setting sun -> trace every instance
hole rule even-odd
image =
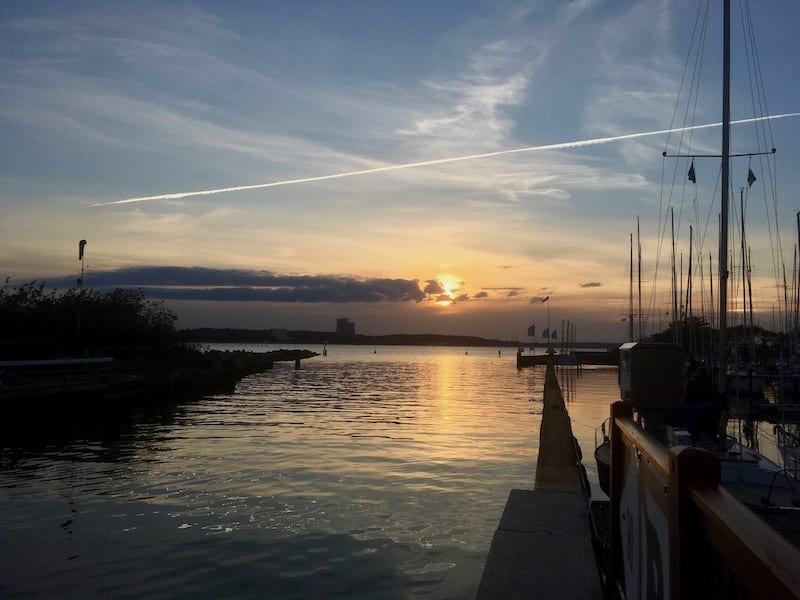
[[[437,276],[442,291],[436,303],[443,306],[449,306],[454,303],[454,302],[462,284],[459,278],[454,275],[445,273]]]

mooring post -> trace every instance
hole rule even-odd
[[[298,358],[296,359],[295,360],[295,369],[300,369],[301,365],[301,360],[302,359]]]

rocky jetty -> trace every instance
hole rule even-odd
[[[300,367],[300,361],[317,356],[318,353],[307,350],[289,350],[283,349],[268,352],[230,351],[211,350],[203,353],[199,359],[189,364],[169,366],[142,373],[133,373],[140,386],[133,385],[130,377],[111,382],[109,395],[129,395],[136,392],[136,386],[143,392],[156,396],[182,398],[207,394],[232,392],[239,380],[248,375],[273,369],[276,362],[294,362],[296,367]]]
[[[298,368],[301,361],[319,355],[309,350],[279,350],[268,352],[224,351],[213,350],[204,352],[184,347],[164,352],[132,352],[113,358],[18,361],[7,361],[1,365],[3,377],[0,381],[0,398],[7,409],[35,411],[44,407],[71,410],[82,406],[96,408],[167,401],[178,401],[208,394],[231,393],[239,380],[248,375],[272,369],[276,362],[294,362]]]

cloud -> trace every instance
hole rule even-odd
[[[478,50],[474,50],[469,62],[456,73],[450,72],[444,78],[427,78],[419,92],[427,101],[418,115],[411,119],[410,126],[397,128],[397,133],[404,136],[429,139],[440,145],[460,145],[467,142],[493,145],[505,140],[513,130],[514,122],[508,115],[508,109],[522,103],[530,80],[530,56],[542,55],[542,47],[534,53],[530,39],[525,41],[495,40],[479,43]]]
[[[427,280],[426,285],[423,291],[426,294],[442,294],[444,291],[444,289],[439,281],[435,280]]]
[[[476,293],[474,297],[474,299],[481,299],[488,298],[489,296],[488,292],[484,291],[479,291],[481,292]]]
[[[579,284],[581,288],[587,288],[602,287],[602,283],[600,282],[589,282],[585,283],[581,283]]]
[[[597,0],[572,0],[563,8],[563,16],[564,24],[567,25],[574,20],[598,4]]]
[[[115,288],[141,288],[148,297],[161,299],[184,300],[253,301],[317,303],[322,302],[393,302],[422,301],[426,294],[420,289],[418,280],[380,278],[362,279],[346,276],[312,275],[282,275],[264,271],[253,271],[230,269],[213,269],[198,267],[135,267],[92,272],[86,276],[85,286],[102,291]],[[47,287],[71,287],[75,281],[75,276],[47,279]]]
[[[464,302],[470,300],[470,296],[465,293],[458,296],[454,299],[454,302]]]
[[[519,295],[521,291],[517,290],[512,290],[508,292],[507,297],[515,297]]]

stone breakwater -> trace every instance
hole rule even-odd
[[[237,382],[248,375],[274,368],[275,362],[294,362],[298,368],[301,361],[319,355],[309,350],[278,350],[270,352],[216,351],[202,352],[184,348],[176,348],[165,353],[131,352],[123,358],[75,359],[28,361],[6,361],[3,366],[0,381],[0,398],[4,408],[9,410],[36,411],[43,408],[71,411],[79,407],[99,408],[166,400],[180,400],[203,395],[232,392]]]
[[[233,391],[236,383],[245,376],[274,368],[275,362],[293,362],[299,367],[299,361],[317,356],[318,353],[307,350],[281,350],[268,352],[226,351],[215,350],[204,352],[198,364],[175,366],[159,369],[147,374],[140,374],[136,377],[149,393],[165,396],[182,397],[216,393],[227,393]],[[111,388],[121,390],[123,386],[111,384]]]

